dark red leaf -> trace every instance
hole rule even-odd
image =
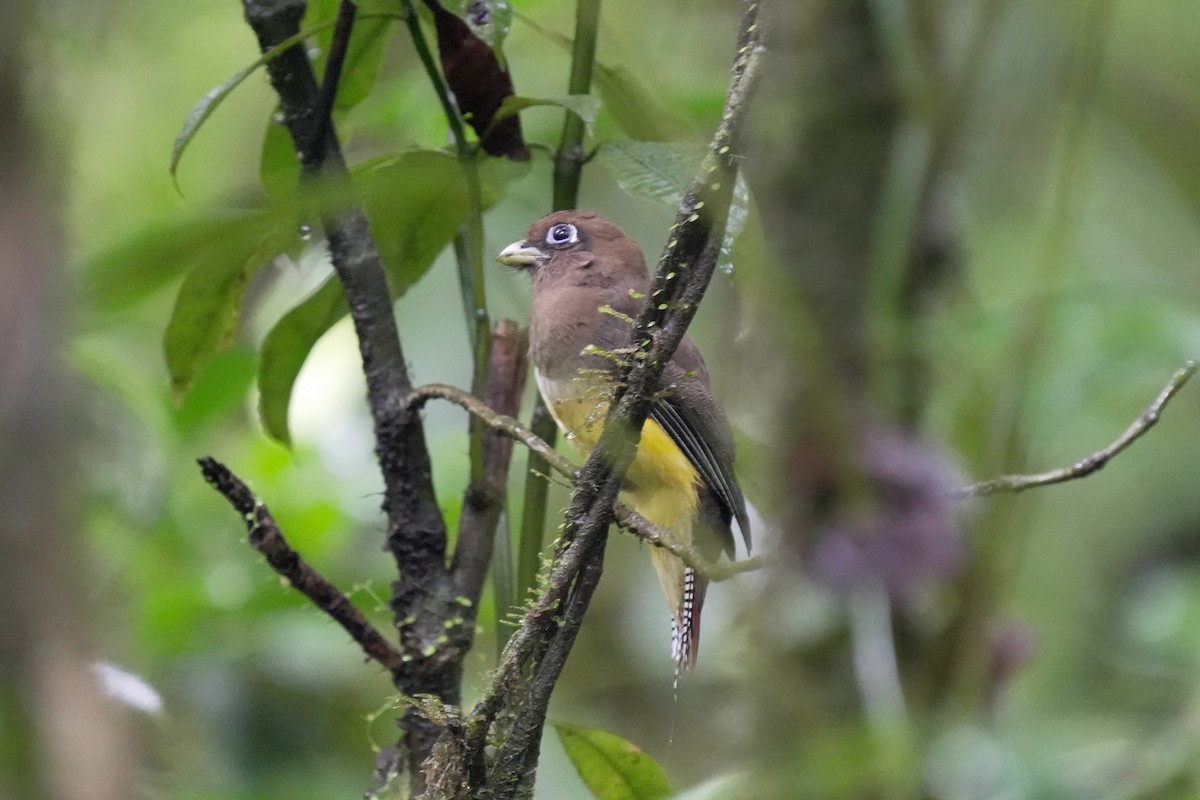
[[[493,125],[493,120],[505,97],[514,94],[511,76],[500,65],[492,49],[472,32],[466,22],[442,6],[438,0],[425,0],[434,17],[442,68],[449,87],[467,121],[481,138],[482,148],[492,156],[503,156],[515,161],[527,161],[531,155],[523,140],[518,116],[507,117]]]

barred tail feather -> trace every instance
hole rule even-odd
[[[693,669],[696,663],[700,639],[701,612],[708,582],[689,567],[684,567],[683,574],[681,600],[672,620],[672,657],[676,664],[677,673]]]
[[[660,548],[651,548],[650,555],[672,618],[671,639],[671,653],[678,672],[694,669],[699,645],[701,612],[708,584],[706,580],[668,551]]]

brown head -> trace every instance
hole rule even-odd
[[[599,357],[584,358],[581,354],[589,345],[609,350],[629,344],[630,327],[617,316],[600,311],[604,307],[635,318],[649,288],[645,261],[639,246],[611,221],[593,212],[575,210],[555,212],[534,222],[523,239],[506,247],[497,257],[500,262],[530,273],[533,283],[533,301],[530,320],[530,341],[533,364],[541,374],[573,379],[580,368],[604,366]]]
[[[555,212],[538,220],[531,225],[524,240],[509,245],[497,257],[501,263],[531,272],[535,293],[566,287],[629,288],[643,290],[647,282],[646,264],[641,249],[613,222],[593,212],[572,210]]]

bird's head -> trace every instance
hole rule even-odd
[[[534,222],[523,239],[506,246],[498,256],[498,261],[509,266],[531,272],[536,290],[553,286],[628,286],[639,289],[646,281],[646,266],[641,250],[619,227],[606,218],[592,212],[573,210],[555,212]]]

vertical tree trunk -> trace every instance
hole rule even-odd
[[[24,41],[35,5],[31,0],[11,0],[0,5],[0,158],[0,497],[0,609],[0,685],[16,707],[0,709],[28,755],[10,771],[12,784],[0,786],[0,796],[47,798],[51,800],[123,800],[133,796],[130,778],[136,761],[125,711],[103,695],[91,671],[98,619],[77,539],[71,494],[74,469],[70,452],[79,438],[69,383],[59,359],[64,327],[62,267],[53,190],[41,165],[55,161],[39,149],[42,142],[23,95]]]

